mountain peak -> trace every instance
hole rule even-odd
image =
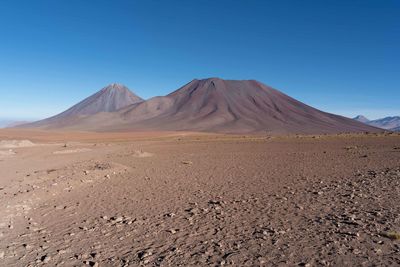
[[[62,124],[72,118],[81,117],[92,115],[103,112],[114,112],[120,109],[143,101],[143,99],[131,92],[128,87],[124,85],[116,83],[112,83],[90,96],[63,112],[47,119],[32,123],[31,125],[38,125],[38,126],[55,121]]]
[[[359,115],[353,118],[353,119],[358,121],[361,122],[366,123],[370,121],[370,120],[366,118],[366,117],[362,115]]]
[[[101,90],[107,91],[105,90],[112,90],[129,91],[129,88],[122,84],[118,83],[112,83],[108,85]]]
[[[260,83],[259,81],[253,79],[247,80],[249,79],[241,79],[243,80],[235,79],[225,79],[217,77],[207,77],[209,78],[197,79],[192,80],[192,82],[196,81],[203,82],[230,82],[228,81],[237,82],[245,82],[250,81]]]
[[[191,81],[210,81],[223,80],[223,79],[216,77],[207,77],[209,78],[204,78],[198,79],[196,78]]]
[[[210,78],[206,78],[201,81],[223,81],[225,80],[218,77],[208,77]]]

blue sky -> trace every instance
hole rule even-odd
[[[229,79],[255,79],[274,87],[299,100],[326,111],[348,116],[363,114],[372,119],[390,115],[400,115],[400,1],[342,0],[263,1],[243,0],[154,1],[150,0],[134,1],[69,0],[59,1],[1,0],[0,8],[0,119],[37,119],[46,117],[62,111],[110,83],[117,82],[125,84],[143,98],[166,94],[195,78],[218,77]]]

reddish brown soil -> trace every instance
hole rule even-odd
[[[395,266],[400,264],[400,243],[395,234],[400,232],[400,135],[357,135],[289,137],[200,135],[193,134],[185,135],[147,133],[136,137],[113,134],[56,133],[29,132],[37,146],[12,149],[16,154],[4,155],[0,160],[0,266],[146,266],[298,266]],[[0,131],[1,140],[14,135],[10,131]],[[13,139],[27,139],[27,133],[22,132]],[[65,140],[75,140],[65,146]]]

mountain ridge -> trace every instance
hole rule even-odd
[[[364,116],[360,115],[359,115],[354,118],[353,119],[367,124],[371,126],[372,126],[387,130],[398,131],[400,130],[400,116],[390,116],[374,120],[361,121],[360,118],[365,118]]]
[[[232,133],[252,133],[256,132],[281,133],[328,133],[376,131],[378,129],[350,119],[318,110],[256,80],[224,80],[216,77],[205,79],[195,79],[165,96],[154,97],[146,101],[139,101],[128,105],[116,111],[107,113],[101,112],[89,116],[75,117],[59,122],[51,122],[40,127],[49,128],[65,128],[81,130],[103,131],[118,130],[147,130],[194,131]]]

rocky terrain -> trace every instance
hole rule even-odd
[[[29,133],[34,145],[25,146],[28,142],[4,141],[2,145],[13,144],[13,154],[0,157],[0,266],[253,266],[396,266],[400,264],[400,164],[400,136],[395,134],[377,135],[294,136],[284,137],[206,135],[174,133],[143,136],[131,135],[129,140],[114,136],[79,136],[83,140],[94,138],[107,141],[68,141],[68,135],[51,137],[51,142],[46,141],[46,135]],[[0,148],[5,152],[11,148]]]

